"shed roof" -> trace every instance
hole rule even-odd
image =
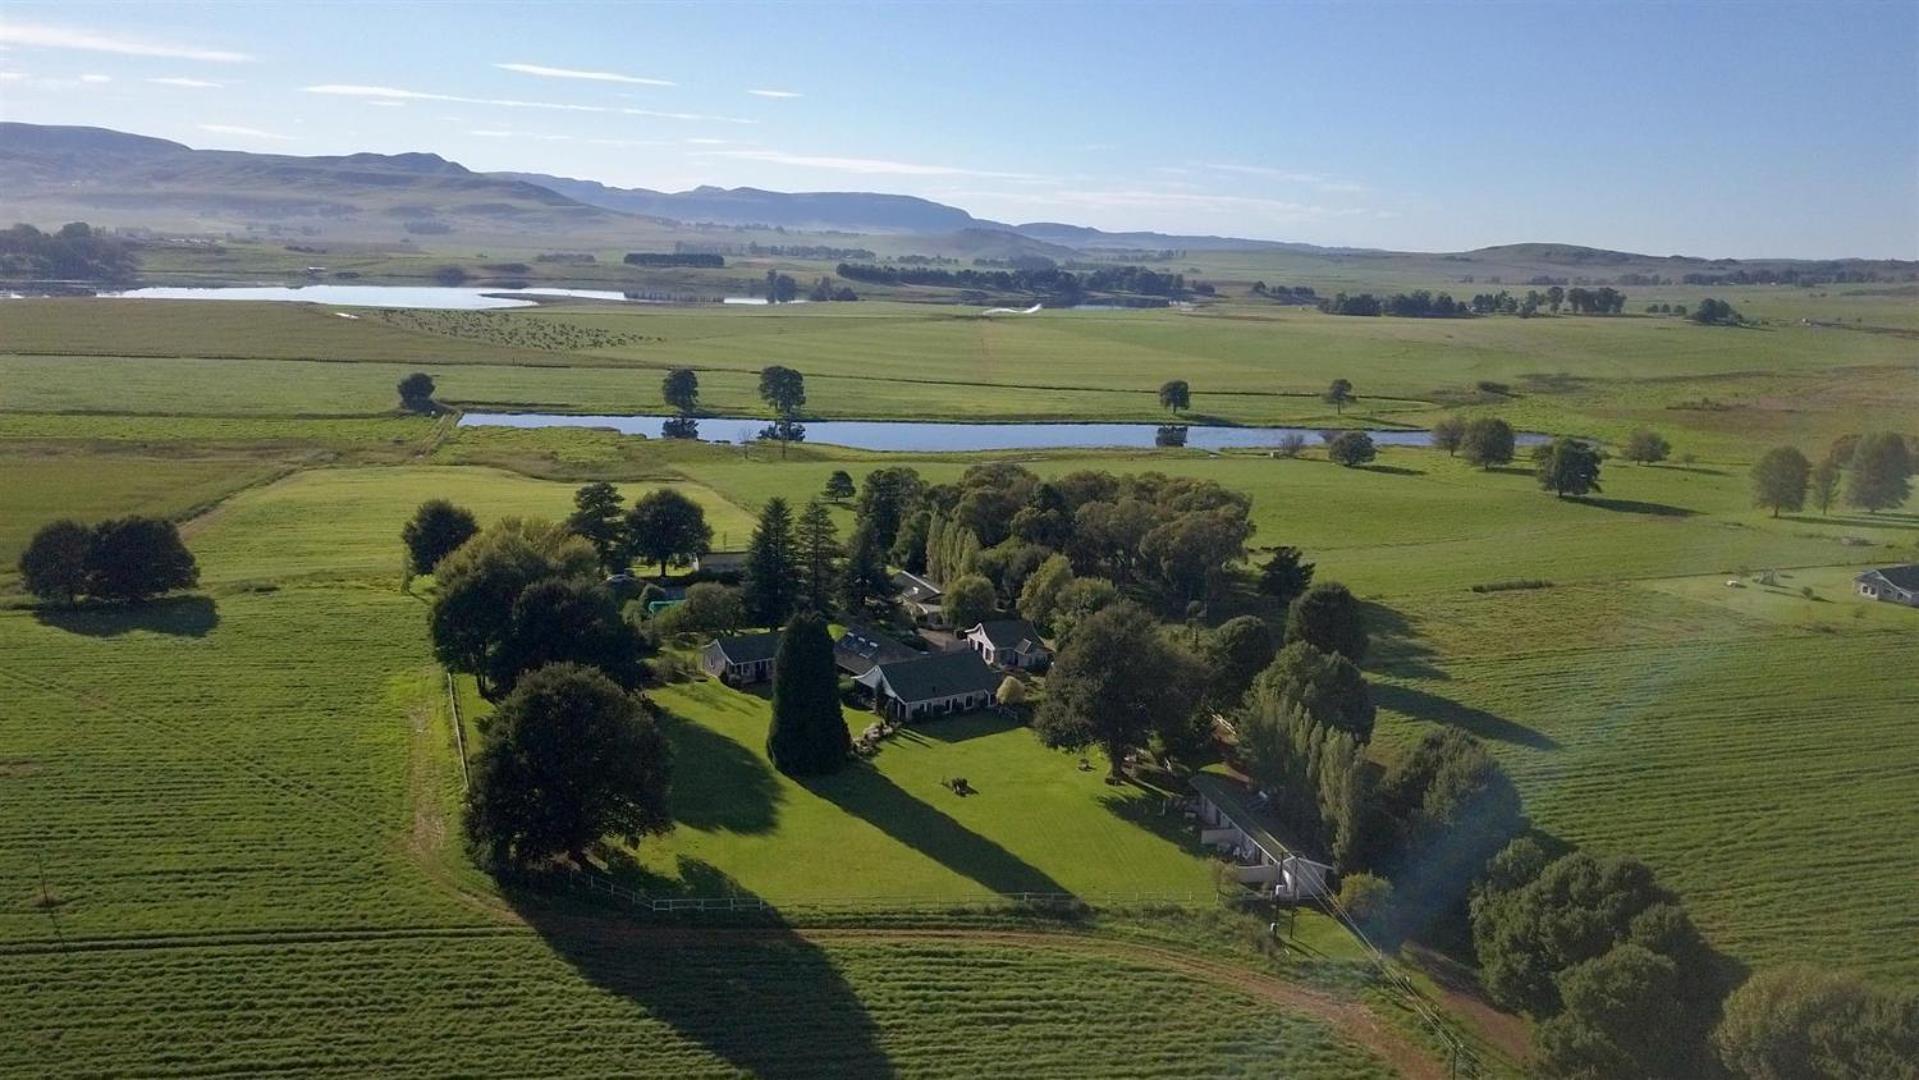
[[[709,647],[717,648],[730,664],[744,664],[774,659],[778,650],[781,635],[777,632],[764,632],[760,633],[717,638]]]
[[[963,648],[913,659],[881,664],[869,675],[883,681],[895,697],[910,704],[979,692],[991,693],[996,690],[1000,679],[971,648]]]
[[[1297,853],[1275,835],[1268,823],[1269,815],[1254,803],[1252,794],[1244,784],[1230,777],[1202,772],[1191,777],[1190,782],[1193,788],[1217,807],[1268,856],[1277,861]]]
[[[922,654],[886,635],[864,625],[848,625],[835,644],[836,659],[839,665],[855,675],[863,674],[877,664],[889,663],[918,658]]]
[[[1007,619],[984,621],[966,631],[968,635],[979,633],[996,649],[1028,651],[1045,648],[1037,627],[1026,619]]]
[[[892,578],[892,582],[898,589],[903,599],[921,603],[936,601],[942,596],[942,589],[925,578],[903,570],[895,573]]]
[[[1897,566],[1876,568],[1866,573],[1875,573],[1900,589],[1911,591],[1919,591],[1919,563]]]

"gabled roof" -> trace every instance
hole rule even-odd
[[[870,685],[883,681],[894,696],[909,704],[978,692],[990,693],[996,690],[1001,680],[971,648],[964,648],[913,659],[880,664],[860,680]]]
[[[854,624],[848,626],[835,644],[836,659],[840,666],[857,675],[863,674],[877,664],[897,662],[920,657],[920,653],[884,634],[865,626]]]
[[[920,603],[936,602],[942,595],[943,589],[924,578],[907,571],[901,570],[892,575],[892,582],[900,591],[902,599]]]
[[[730,664],[745,664],[774,659],[777,653],[781,635],[777,632],[765,632],[756,634],[733,636],[718,638],[707,647],[719,651]]]
[[[1022,619],[984,621],[966,631],[967,636],[980,634],[996,649],[1026,652],[1046,649],[1037,627],[1029,621]]]
[[[1875,574],[1902,590],[1919,592],[1919,563],[1899,566],[1877,568],[1860,575]]]
[[[1214,805],[1258,847],[1277,863],[1290,856],[1302,857],[1275,835],[1273,820],[1254,801],[1253,793],[1243,784],[1231,778],[1213,773],[1200,772],[1190,778],[1191,786]],[[1306,858],[1317,865],[1327,865]]]

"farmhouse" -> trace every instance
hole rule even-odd
[[[1919,563],[1868,570],[1854,578],[1859,595],[1869,598],[1919,607]]]
[[[700,666],[707,674],[733,686],[751,684],[771,679],[781,635],[775,631],[755,634],[721,637],[706,645],[701,651]]]
[[[854,681],[869,689],[886,714],[905,720],[970,711],[989,706],[1000,679],[972,649],[957,649],[908,660],[877,664]]]
[[[1038,630],[1030,621],[1018,619],[984,621],[964,631],[965,639],[987,664],[1009,669],[1035,670],[1044,668],[1051,662],[1052,653],[1042,641]]]
[[[943,593],[940,587],[917,575],[902,570],[893,575],[892,582],[899,594],[901,604],[908,612],[916,624],[936,628],[945,626],[945,618],[942,606]]]
[[[835,643],[835,660],[839,669],[854,677],[865,674],[878,664],[890,663],[918,658],[921,653],[874,629],[860,624],[849,624]]]
[[[1238,880],[1276,898],[1290,900],[1312,899],[1328,895],[1331,866],[1296,855],[1276,838],[1264,822],[1266,817],[1252,792],[1237,780],[1211,773],[1199,773],[1190,780],[1197,795],[1202,842],[1223,850],[1235,859],[1234,870]]]

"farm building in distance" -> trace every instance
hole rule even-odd
[[[1020,618],[984,621],[964,631],[964,638],[987,664],[1009,669],[1032,670],[1043,669],[1051,663],[1052,651],[1042,642],[1038,629],[1029,621]]]
[[[942,604],[943,591],[940,587],[917,575],[903,570],[893,574],[892,581],[899,594],[899,602],[911,616],[916,625],[938,628],[946,625]]]
[[[1236,879],[1276,898],[1297,901],[1328,895],[1331,866],[1297,855],[1275,837],[1265,822],[1267,818],[1253,793],[1240,781],[1212,773],[1199,773],[1190,780],[1197,795],[1202,843],[1222,849],[1234,858]]]
[[[703,671],[729,685],[740,686],[772,679],[781,635],[776,631],[717,638],[701,650],[700,665]]]
[[[957,649],[907,660],[877,664],[854,681],[867,688],[887,714],[905,720],[983,709],[991,704],[1000,679],[972,649]]]
[[[1857,590],[1864,597],[1919,607],[1919,563],[1900,566],[1886,567],[1865,571],[1855,578]]]

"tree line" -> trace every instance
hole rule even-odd
[[[25,589],[42,602],[71,605],[82,599],[111,603],[139,603],[171,591],[194,587],[198,582],[198,565],[172,521],[132,515],[87,525],[68,518],[51,522],[36,530],[17,563]]]
[[[840,263],[834,272],[843,279],[887,286],[938,286],[997,292],[1014,292],[1069,299],[1091,292],[1127,293],[1172,298],[1187,296],[1189,292],[1184,276],[1131,265],[1076,272],[1055,267],[1032,267],[1013,269],[948,268],[937,267]]]
[[[717,254],[686,252],[662,253],[634,252],[625,254],[623,262],[627,265],[649,268],[725,268],[725,258]]]
[[[1911,496],[1913,475],[1919,467],[1903,436],[1892,432],[1844,435],[1833,442],[1817,466],[1794,446],[1779,446],[1766,451],[1751,469],[1753,505],[1770,510],[1775,518],[1783,511],[1800,512],[1809,502],[1823,514],[1842,498],[1846,505],[1872,513],[1901,506]]]
[[[72,222],[49,234],[29,224],[19,224],[0,232],[0,273],[10,277],[61,280],[119,281],[131,277],[139,264],[129,245],[83,222]]]
[[[1543,292],[1530,289],[1522,298],[1504,290],[1494,293],[1478,293],[1468,301],[1456,300],[1450,293],[1422,290],[1379,296],[1369,293],[1349,294],[1342,292],[1318,301],[1319,310],[1330,314],[1367,317],[1383,315],[1414,318],[1458,318],[1498,314],[1531,317],[1543,309],[1555,315],[1564,307],[1576,314],[1617,314],[1624,309],[1626,295],[1610,287],[1565,289],[1555,285]]]

